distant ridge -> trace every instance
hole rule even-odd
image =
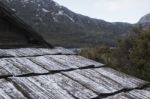
[[[138,24],[139,23],[140,24],[146,23],[150,23],[150,13],[145,15],[139,20]]]
[[[150,13],[145,15],[139,20],[138,24],[143,27],[146,28],[150,28]]]
[[[0,0],[1,1],[8,5],[15,13],[29,24],[34,28],[49,42],[57,46],[72,47],[78,47],[102,45],[106,44],[109,45],[115,45],[118,39],[126,37],[126,36],[132,29],[134,25],[127,23],[117,22],[113,23],[107,22],[103,20],[95,19],[82,15],[75,13],[64,7],[52,0]]]

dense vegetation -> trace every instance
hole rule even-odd
[[[82,49],[80,53],[80,55],[82,55],[89,58],[94,59],[94,60],[102,62],[113,68],[126,73],[140,78],[146,80],[150,81],[150,30],[146,30],[136,29],[135,32],[136,33],[133,37],[133,35],[123,40],[120,40],[116,48],[103,47],[99,48],[92,48]]]

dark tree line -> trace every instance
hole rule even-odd
[[[86,57],[93,59],[97,61],[103,62],[109,66],[113,68],[126,73],[140,78],[146,80],[150,81],[150,29],[146,30],[144,30],[136,28],[135,30],[134,28],[134,33],[127,38],[122,40],[119,40],[116,48],[105,47],[97,48],[93,48],[83,49],[80,54]]]
[[[116,65],[117,66],[119,66],[119,68],[123,68],[123,72],[124,71],[135,76],[139,77],[143,79],[150,80],[150,31],[149,29],[147,30],[136,29],[135,32],[136,34],[134,36],[130,36],[130,37],[124,40],[121,40],[118,45],[117,49],[112,53],[112,56],[114,56],[116,60]],[[114,64],[115,64],[115,63],[111,63]]]

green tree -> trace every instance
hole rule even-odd
[[[139,34],[137,38],[136,37],[133,43],[133,47],[131,51],[130,50],[130,54],[131,66],[132,64],[134,68],[136,68],[137,75],[143,78],[148,79],[150,80],[150,30],[146,30],[148,31],[143,31]]]
[[[130,33],[133,34],[129,36],[129,37],[119,41],[117,47],[112,49],[108,47],[93,48],[83,49],[80,53],[80,55],[84,56],[88,58],[90,58],[97,61],[104,63],[110,67],[114,68],[115,69],[126,73],[140,78],[146,80],[150,81],[150,30],[143,30],[140,28],[136,28],[135,30],[134,28],[134,33]]]
[[[112,53],[112,58],[111,56],[112,61],[110,65],[111,65],[116,69],[123,71],[127,73],[138,77],[143,79],[148,80],[150,81],[150,30],[146,30],[136,29],[134,30],[135,34],[136,35],[133,35],[127,38],[128,39],[121,40],[119,41],[118,46]]]

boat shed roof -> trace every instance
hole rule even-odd
[[[105,65],[83,57],[77,55],[69,50],[59,47],[57,47],[52,49],[48,48],[30,48],[8,49],[0,49],[0,99],[99,99],[103,98],[110,99],[150,99],[150,89],[149,82],[144,81],[140,79],[127,75],[105,66]]]

